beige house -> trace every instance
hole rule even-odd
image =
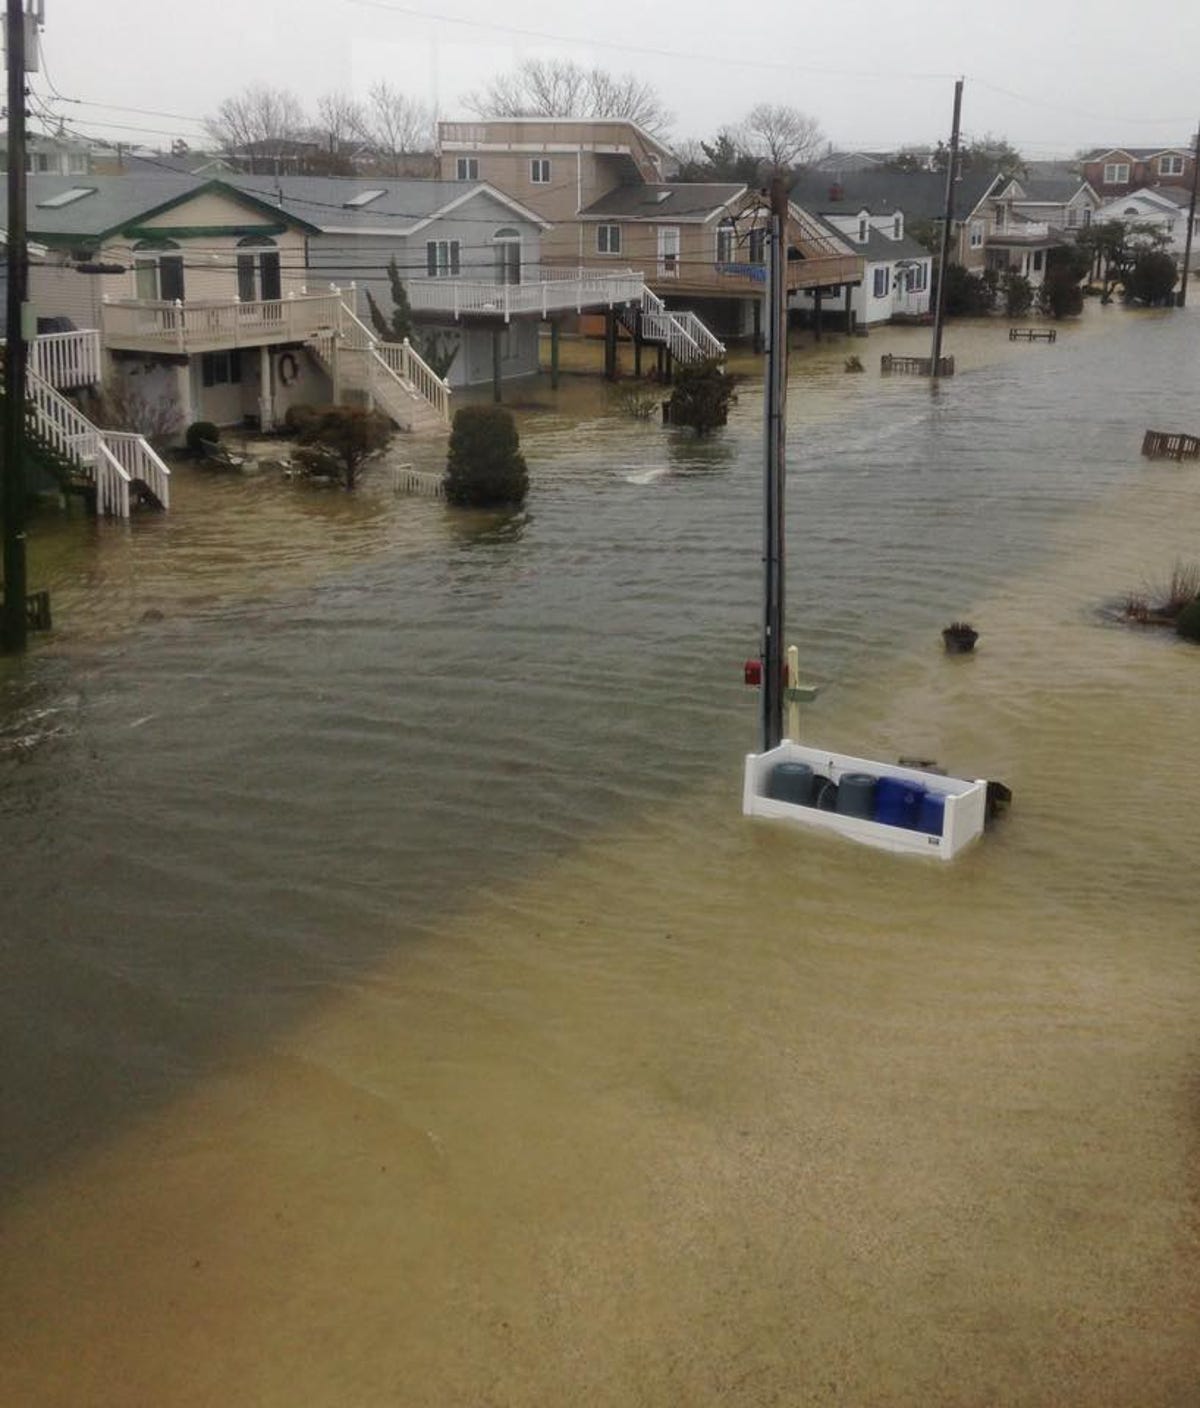
[[[664,179],[674,164],[669,149],[634,123],[623,119],[513,118],[439,124],[439,157],[443,179],[486,180],[554,223],[543,239],[543,263],[603,269],[622,267],[641,273],[649,289],[671,309],[687,309],[724,336],[757,333],[766,286],[765,245],[767,215],[759,195],[744,184],[681,183]],[[794,204],[789,211],[789,289],[852,285],[862,278],[862,261],[849,246]]]

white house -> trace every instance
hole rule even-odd
[[[1114,221],[1149,226],[1161,232],[1169,241],[1167,250],[1181,264],[1186,246],[1190,199],[1190,192],[1174,186],[1143,187],[1144,188],[1108,201],[1098,209],[1095,218],[1098,223]],[[1194,254],[1200,253],[1200,213],[1194,218],[1192,236]]]
[[[852,209],[821,210],[820,222],[865,261],[862,284],[819,290],[822,316],[836,310],[848,311],[856,325],[870,326],[901,318],[923,318],[929,311],[932,256],[928,250],[906,234],[904,212],[893,209],[878,214],[865,205]],[[818,300],[816,291],[804,290],[790,296],[789,307],[816,315]]]

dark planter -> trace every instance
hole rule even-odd
[[[946,652],[954,654],[969,653],[973,650],[978,637],[978,632],[968,625],[960,624],[945,628],[942,632],[942,636]]]

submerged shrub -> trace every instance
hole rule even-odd
[[[188,426],[185,433],[185,441],[187,449],[193,453],[198,454],[202,452],[203,446],[201,442],[218,443],[220,436],[219,428],[213,423],[209,422],[195,421]]]
[[[520,506],[528,491],[528,470],[519,446],[519,437],[511,413],[501,406],[464,406],[455,413],[450,437],[444,482],[447,501],[458,506],[483,507]]]
[[[669,417],[672,424],[691,426],[700,436],[727,423],[729,406],[734,394],[735,378],[723,370],[714,360],[682,367],[676,372],[676,383],[670,399]]]
[[[1189,640],[1200,643],[1200,597],[1198,597],[1181,610],[1175,621],[1175,628],[1178,634]]]

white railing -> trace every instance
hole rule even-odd
[[[644,280],[643,275],[631,272],[613,273],[579,269],[570,271],[553,270],[531,282],[519,284],[497,284],[479,280],[427,278],[407,281],[406,288],[413,311],[444,313],[456,319],[468,314],[489,314],[503,317],[506,321],[515,315],[540,315],[544,317],[550,313],[640,301]]]
[[[130,509],[130,487],[134,481],[141,481],[166,509],[169,505],[170,470],[144,438],[135,433],[104,430],[94,424],[31,367],[27,375],[27,395],[35,409],[39,431],[62,456],[78,465],[83,474],[95,483],[97,491],[97,512],[111,516],[128,517]]]
[[[74,389],[98,383],[101,379],[100,333],[95,329],[52,334],[41,334],[28,344],[28,367],[55,388]],[[0,336],[0,347],[6,346],[6,340]]]
[[[1006,239],[1031,240],[1043,240],[1049,237],[1051,228],[1048,222],[1035,222],[1014,221],[995,224],[992,232],[995,237]]]
[[[705,357],[712,359],[721,359],[725,353],[725,347],[696,315],[690,311],[677,311],[671,315],[679,320],[687,333],[697,345]]]
[[[170,481],[171,473],[169,468],[145,438],[137,433],[100,430],[100,445],[109,452],[131,479],[144,483],[165,510],[169,507]]]
[[[337,326],[343,304],[339,291],[324,295],[289,295],[278,300],[170,302],[131,299],[107,301],[101,307],[101,326],[106,345],[119,348],[177,350],[214,349],[261,345],[284,341],[305,341],[323,327]]]
[[[648,286],[642,289],[642,336],[648,340],[664,343],[674,358],[685,363],[723,359],[726,348],[695,314],[687,310],[674,311],[668,310],[662,300]]]
[[[449,422],[451,391],[447,381],[436,374],[412,347],[406,338],[401,344],[382,342],[376,345],[375,351],[394,376],[415,389],[418,395],[432,406],[442,420]]]

